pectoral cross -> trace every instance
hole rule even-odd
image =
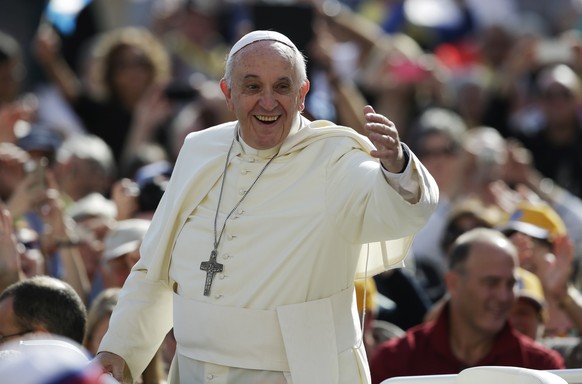
[[[204,296],[210,296],[210,290],[213,279],[216,273],[223,271],[223,264],[221,264],[216,261],[217,255],[217,251],[213,250],[208,261],[201,262],[200,266],[200,270],[206,271],[206,278],[204,290]]]

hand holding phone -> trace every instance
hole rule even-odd
[[[46,188],[46,179],[45,172],[48,165],[48,159],[44,157],[40,159],[35,159],[31,160],[25,164],[25,169],[28,173],[33,175],[34,181],[34,186],[41,186],[43,189]]]

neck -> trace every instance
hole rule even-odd
[[[493,345],[493,341],[487,338],[468,340],[462,338],[458,338],[451,335],[450,344],[453,355],[460,361],[469,366],[474,365],[489,353]]]
[[[450,346],[453,354],[458,360],[469,366],[473,365],[479,361],[491,351],[494,343],[494,338],[490,334],[486,334],[477,330],[474,326],[459,318],[455,318],[451,313],[449,328],[450,335],[449,340]]]

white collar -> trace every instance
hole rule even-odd
[[[259,150],[252,147],[245,142],[240,134],[240,125],[237,124],[236,139],[240,144],[244,153],[248,155],[252,155],[265,158],[269,158],[279,151],[281,145],[272,148]],[[300,114],[291,128],[287,138],[297,133],[302,125],[303,119]]]

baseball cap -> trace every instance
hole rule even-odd
[[[523,233],[534,238],[545,240],[552,241],[558,236],[565,235],[567,232],[564,222],[554,209],[550,207],[547,203],[541,202],[537,203],[525,202],[521,202],[516,207],[505,224],[501,226],[500,230],[507,234],[510,232],[515,231]]]
[[[542,311],[545,307],[545,297],[541,283],[538,277],[533,273],[522,268],[517,268],[516,279],[516,297],[529,300],[535,306],[538,311]]]
[[[105,261],[111,260],[133,251],[135,251],[139,246],[149,227],[151,221],[146,219],[128,219],[117,222],[113,228],[109,231],[104,240],[104,251],[103,256]]]

